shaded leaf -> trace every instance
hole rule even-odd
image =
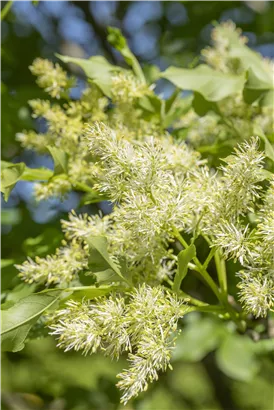
[[[20,283],[20,284],[16,286],[10,291],[8,293],[5,301],[16,303],[17,301],[22,299],[28,296],[33,293],[34,293],[36,286],[36,284],[29,285],[24,283]]]
[[[28,296],[20,300],[10,308],[1,312],[2,317],[1,340],[2,349],[5,351],[10,351],[15,352],[24,349],[24,342],[31,328],[45,310],[49,309],[59,298],[60,291],[52,291],[52,293],[45,294],[39,293]]]
[[[258,354],[266,354],[271,353],[273,358],[274,346],[274,339],[272,338],[270,339],[262,339],[255,343],[254,342],[253,348],[255,353]]]
[[[199,318],[192,321],[186,326],[178,337],[176,343],[176,347],[173,354],[173,360],[183,360],[191,362],[198,362],[204,358],[209,353],[217,348],[225,333],[225,328],[221,321],[219,321],[209,318]]]
[[[13,259],[1,259],[1,269],[2,269],[9,266],[13,266],[15,264],[15,260]]]
[[[51,228],[44,229],[43,233],[35,237],[30,237],[24,240],[22,247],[24,251],[29,257],[33,257],[38,255],[41,256],[45,255],[55,250],[59,245],[62,239],[62,235],[58,229],[49,227]]]
[[[1,210],[1,224],[4,225],[17,225],[21,222],[22,218],[22,213],[20,209],[16,208],[5,208]]]
[[[218,350],[216,354],[216,358],[218,365],[223,372],[228,376],[234,379],[241,381],[250,381],[254,377],[257,372],[259,367],[255,355],[254,347],[254,343],[249,337],[235,334],[231,334],[226,337]]]
[[[193,104],[193,108],[195,111],[199,116],[203,116],[207,114],[210,111],[216,112],[218,111],[217,104],[214,102],[207,101],[202,95],[197,92],[194,92],[194,96],[192,106]]]
[[[119,266],[111,258],[107,250],[107,239],[102,236],[90,236],[85,240],[88,244],[89,248],[89,261],[88,266],[92,273],[96,275],[98,282],[111,282],[119,280],[125,280],[122,274]]]
[[[6,290],[11,288],[18,283],[20,283],[18,276],[18,272],[14,265],[17,261],[12,259],[8,260],[1,260],[1,289],[3,293]]]

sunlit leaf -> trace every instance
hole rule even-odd
[[[189,69],[173,67],[170,67],[160,75],[168,80],[178,87],[184,90],[191,90],[200,93],[207,101],[216,102],[237,93],[243,89],[245,79],[245,75],[237,75],[225,74],[214,70],[206,65],[203,64],[193,69]]]
[[[7,201],[12,190],[16,184],[21,178],[25,169],[25,163],[10,164],[1,161],[1,192],[3,192],[5,201]]]
[[[60,149],[53,146],[47,146],[47,148],[51,155],[54,161],[54,175],[58,175],[63,173],[67,173],[68,171],[68,154],[64,151]]]
[[[7,201],[12,190],[15,186],[18,181],[23,180],[28,181],[47,180],[53,175],[52,171],[44,168],[35,169],[29,168],[23,163],[17,163],[15,164],[4,161],[1,161],[1,178],[2,182],[1,187],[1,192],[3,192],[5,201]]]
[[[120,68],[112,65],[102,56],[95,56],[88,59],[74,58],[75,57],[64,56],[57,54],[56,55],[59,59],[66,63],[72,63],[77,65],[81,67],[84,71],[87,77],[91,79],[101,90],[106,96],[111,97],[111,77],[114,71],[120,71]]]
[[[269,105],[273,106],[274,96],[274,87],[273,76],[270,69],[268,71],[265,63],[260,55],[245,45],[232,47],[229,53],[231,57],[238,59],[242,68],[247,71],[247,79],[246,83],[244,87],[244,98],[246,102],[250,104],[256,101],[258,101],[261,106],[265,106]]]

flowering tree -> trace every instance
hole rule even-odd
[[[2,344],[5,351],[18,351],[44,325],[57,340],[58,346],[66,351],[73,349],[86,354],[100,352],[117,359],[125,352],[128,358],[128,368],[118,375],[118,387],[122,392],[121,402],[125,403],[147,389],[150,382],[157,380],[159,372],[171,367],[172,353],[183,322],[181,318],[193,311],[204,312],[224,321],[244,338],[250,333],[254,336],[257,319],[266,317],[273,308],[274,295],[273,258],[274,225],[273,130],[273,65],[248,48],[246,40],[232,23],[224,23],[213,30],[213,47],[201,51],[201,65],[187,69],[172,67],[161,73],[154,69],[143,71],[118,29],[109,28],[108,42],[122,54],[129,68],[125,69],[111,64],[100,55],[87,60],[58,55],[61,61],[83,69],[87,78],[87,87],[78,101],[70,99],[70,91],[76,80],[65,72],[61,65],[37,58],[29,69],[37,78],[37,84],[49,94],[51,100],[33,100],[29,101],[34,118],[43,117],[47,124],[47,132],[23,131],[16,135],[23,147],[50,154],[54,161],[54,170],[27,168],[24,163],[13,164],[2,161],[2,189],[6,200],[18,180],[38,181],[35,187],[35,196],[38,201],[54,196],[63,198],[72,190],[81,191],[83,205],[108,200],[113,205],[110,215],[86,215],[72,211],[66,220],[61,221],[64,237],[63,245],[55,254],[28,260],[16,266],[23,281],[30,285],[28,296],[3,306]],[[189,275],[196,275],[212,292],[215,302],[196,297],[195,289],[185,290],[185,281]],[[154,92],[155,84],[160,77],[174,84],[175,88],[171,97],[165,100]],[[264,333],[255,350],[270,349]],[[182,95],[181,90],[193,91],[186,97]],[[238,292],[233,289],[236,277]]]

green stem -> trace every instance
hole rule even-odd
[[[202,264],[197,257],[194,257],[193,260],[195,263],[198,271],[212,290],[222,305],[230,315],[231,320],[233,320],[241,332],[244,332],[246,327],[246,323],[240,319],[238,314],[229,303],[227,297],[227,291],[224,293],[219,291],[218,287]],[[221,276],[223,289],[227,289],[226,279],[225,265],[220,262],[220,274]],[[181,235],[177,228],[173,227],[174,236],[178,239],[181,244],[186,248],[189,246],[188,244]]]
[[[212,290],[220,302],[222,303],[222,300],[220,292],[217,286],[214,281],[209,274],[197,257],[192,258],[196,265],[198,271],[202,276],[208,285]],[[181,235],[176,227],[173,227],[174,236],[175,236],[184,247],[184,248],[188,248],[189,246],[188,244]]]
[[[132,63],[131,65],[133,70],[135,74],[143,84],[146,84],[146,80],[142,69],[139,63],[139,62],[135,56],[131,53],[131,59]]]
[[[208,304],[203,302],[180,290],[179,293],[179,297],[181,297],[187,299],[194,305],[198,307],[202,307],[209,306]]]
[[[224,259],[220,256],[220,252],[218,250],[214,255],[215,262],[218,278],[221,290],[224,296],[227,297],[227,281],[226,268]]]
[[[92,188],[87,185],[87,184],[80,182],[76,182],[78,183],[73,183],[73,186],[77,189],[82,191],[91,193],[95,195],[99,195],[101,194],[97,192]]]
[[[210,252],[207,257],[204,263],[203,262],[203,266],[206,270],[207,268],[209,263],[213,257],[216,251],[216,247],[212,247],[214,248],[211,248]]]
[[[1,11],[1,21],[4,20],[4,19],[8,13],[13,3],[13,1],[8,1],[6,5],[5,5]]]
[[[222,298],[221,297],[220,292],[216,284],[207,271],[203,266],[197,257],[193,258],[193,259],[197,267],[199,272],[205,280],[216,296],[220,302],[222,302]]]
[[[179,290],[179,297],[181,297],[187,299],[194,305],[197,306],[208,306],[208,304],[204,302],[200,301],[200,300],[195,298],[181,290]],[[168,278],[165,278],[165,280],[170,286],[172,290],[173,287],[173,281]]]
[[[186,312],[188,313],[194,311],[202,312],[207,313],[224,314],[226,313],[226,311],[224,307],[217,305],[209,305],[207,306],[190,306],[188,311]]]

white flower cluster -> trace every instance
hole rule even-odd
[[[221,249],[224,258],[232,258],[251,269],[257,263],[260,267],[274,258],[269,249],[273,252],[273,212],[268,204],[272,195],[268,193],[264,203],[268,210],[266,215],[265,207],[260,210],[261,220],[255,232],[251,231],[245,220],[250,212],[256,212],[257,203],[261,196],[262,182],[266,177],[263,171],[264,155],[258,150],[259,142],[257,138],[253,138],[235,148],[235,153],[223,160],[225,164],[220,167],[218,172],[212,173],[196,159],[196,163],[183,172],[183,166],[179,167],[182,173],[177,171],[177,166],[172,167],[165,150],[161,149],[161,141],[152,141],[141,146],[132,144],[122,138],[118,139],[114,131],[98,125],[96,130],[88,130],[87,136],[91,152],[98,156],[102,172],[98,179],[98,188],[110,195],[113,201],[118,201],[111,216],[113,223],[111,233],[108,237],[113,246],[112,252],[115,248],[115,242],[119,244],[117,248],[133,265],[133,272],[141,277],[148,268],[152,269],[158,266],[158,277],[164,260],[171,256],[167,252],[167,244],[172,236],[172,227],[191,232],[198,229],[201,234],[209,237],[212,245]],[[262,250],[262,245],[258,246],[258,237],[267,237],[268,251]],[[263,278],[265,288],[267,281],[269,290],[272,285],[269,274]],[[270,303],[266,303],[264,311],[258,304],[259,315],[268,310]],[[144,277],[148,280],[151,276],[151,272]],[[257,257],[255,249],[260,249],[260,253]],[[152,264],[146,263],[152,258]],[[192,162],[196,155],[192,154]],[[141,275],[139,270],[140,266],[142,270]]]
[[[232,258],[239,261],[245,270],[243,274],[239,273],[244,283],[250,284],[254,276],[256,284],[262,274],[262,283],[270,289],[271,294],[273,267],[273,184],[271,184],[258,213],[258,227],[252,231],[246,222],[249,213],[258,212],[258,203],[262,196],[262,183],[265,178],[263,154],[258,150],[258,138],[253,138],[238,146],[233,154],[224,159],[224,163],[216,173],[204,165],[198,154],[182,143],[178,144],[170,140],[168,146],[161,139],[149,139],[145,142],[131,141],[125,138],[121,130],[117,131],[98,122],[94,127],[87,127],[86,138],[91,155],[98,160],[96,165],[98,172],[94,176],[97,188],[113,201],[114,208],[112,214],[105,217],[101,215],[93,216],[70,214],[68,221],[62,221],[62,227],[66,237],[72,244],[76,256],[61,258],[52,257],[26,262],[19,267],[20,275],[27,281],[38,281],[43,280],[47,283],[60,283],[64,280],[76,280],[78,274],[87,264],[85,240],[90,236],[106,236],[108,245],[108,251],[112,258],[125,261],[127,271],[135,284],[145,283],[156,284],[172,277],[176,268],[176,257],[168,245],[174,236],[174,229],[206,236],[212,245],[220,249],[223,258]],[[254,314],[266,314],[271,302],[265,303],[265,310],[258,298],[258,310],[254,304],[254,293],[252,287],[252,309],[248,309],[248,296],[243,295],[243,288],[240,282],[241,299],[244,306]],[[79,251],[82,256],[77,259]]]
[[[48,286],[54,284],[62,286],[66,286],[74,280],[77,273],[81,271],[87,267],[88,255],[87,248],[83,246],[77,241],[73,240],[70,244],[57,249],[55,255],[49,255],[45,258],[36,257],[34,261],[29,257],[23,264],[14,266],[19,270],[19,276],[28,283],[44,283]]]
[[[96,157],[100,168],[97,179],[97,189],[108,196],[115,204],[114,210],[111,215],[112,227],[107,235],[113,252],[117,252],[124,256],[133,270],[133,274],[139,276],[138,282],[143,276],[148,280],[156,276],[162,265],[163,260],[168,257],[167,242],[173,237],[173,226],[183,227],[186,213],[184,209],[183,192],[184,180],[191,169],[195,169],[202,163],[197,152],[193,151],[183,143],[178,144],[169,140],[169,144],[159,139],[150,138],[147,142],[129,141],[121,134],[103,124],[98,124],[87,129],[86,136],[91,154]]]
[[[269,310],[272,310],[274,306],[274,179],[270,184],[268,189],[263,199],[264,200],[258,213],[258,223],[257,228],[253,234],[254,240],[249,246],[249,256],[248,261],[244,264],[244,270],[240,271],[238,274],[241,279],[239,286],[240,290],[240,299],[246,310],[254,315],[255,317],[266,316]]]
[[[168,292],[160,287],[152,287],[143,285],[129,294],[127,304],[124,297],[117,295],[106,298],[99,298],[94,301],[85,301],[79,302],[71,301],[67,302],[67,307],[54,314],[49,325],[51,334],[58,337],[58,346],[67,351],[73,349],[77,351],[81,350],[84,354],[94,353],[99,349],[106,355],[117,358],[124,352],[128,352],[129,368],[117,376],[120,380],[117,385],[124,392],[121,401],[125,403],[140,392],[146,390],[150,382],[157,380],[159,371],[165,371],[169,365],[172,351],[174,344],[178,320],[187,311],[187,307],[180,302]]]

